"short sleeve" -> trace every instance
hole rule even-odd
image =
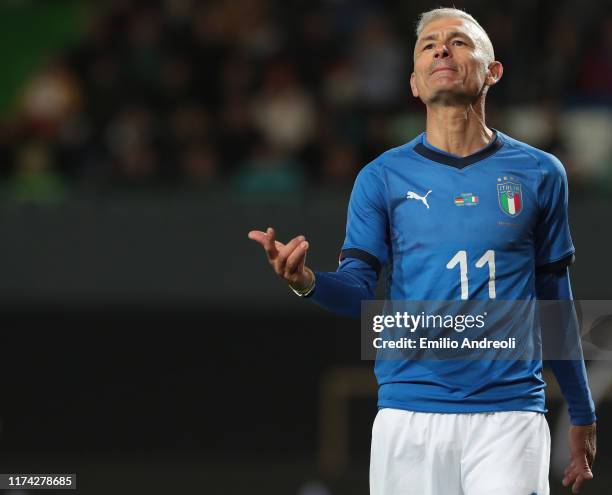
[[[378,274],[387,261],[389,248],[388,221],[385,187],[384,183],[379,175],[379,166],[375,161],[363,168],[357,177],[350,198],[347,217],[346,235],[339,261],[348,258],[358,258],[372,266]]]
[[[536,268],[566,260],[569,265],[573,259],[574,248],[570,232],[568,217],[568,190],[567,175],[560,161],[548,153],[542,160],[542,177],[538,190],[539,216],[535,234],[535,254]]]

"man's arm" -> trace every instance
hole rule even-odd
[[[584,360],[549,360],[548,362],[560,386],[562,393],[568,404],[572,426],[569,433],[570,454],[571,458],[570,463],[565,469],[562,484],[567,486],[573,483],[572,491],[577,494],[583,482],[593,478],[591,469],[596,453],[596,420],[594,404],[590,393]],[[572,295],[568,267],[557,270],[540,270],[536,275],[536,291],[539,300],[572,300]],[[556,329],[549,329],[543,328],[544,333],[549,335]]]
[[[374,299],[374,294],[379,272],[387,261],[389,250],[389,233],[386,202],[386,188],[380,175],[379,164],[376,160],[363,168],[357,176],[351,195],[348,208],[346,235],[341,254],[341,264],[336,272],[314,272],[305,265],[306,254],[309,246],[304,236],[298,236],[284,244],[276,240],[274,229],[268,228],[266,232],[258,231],[249,231],[249,238],[259,243],[264,248],[269,263],[277,275],[288,283],[293,290],[301,296],[308,297],[324,308],[339,314],[356,317],[360,316],[361,300]]]
[[[346,316],[359,317],[361,313],[361,301],[374,299],[378,274],[372,267],[360,259],[352,258],[345,258],[336,272],[316,272],[316,280],[313,291],[309,297],[320,306],[332,312]]]

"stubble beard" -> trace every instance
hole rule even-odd
[[[434,92],[426,103],[426,105],[451,106],[464,106],[474,104],[478,99],[480,95],[456,89],[443,89]]]

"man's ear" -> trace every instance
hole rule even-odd
[[[486,84],[489,86],[496,84],[501,78],[503,74],[503,65],[498,61],[493,61],[488,68],[488,72],[486,80]]]
[[[410,80],[410,84],[412,93],[415,98],[418,98],[419,94],[418,95],[418,90],[416,84],[416,76],[414,72],[411,75]]]

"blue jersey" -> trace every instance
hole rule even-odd
[[[574,252],[567,219],[567,178],[561,163],[553,156],[496,131],[496,137],[487,147],[468,157],[458,157],[429,145],[424,133],[405,145],[389,150],[369,164],[359,173],[350,200],[346,236],[340,258],[359,258],[378,270],[386,266],[388,299],[401,300],[536,300],[535,275],[539,267],[568,265]],[[400,361],[378,360],[374,367],[379,386],[379,406],[429,412],[475,412],[517,410],[545,412],[544,386],[541,361]]]

